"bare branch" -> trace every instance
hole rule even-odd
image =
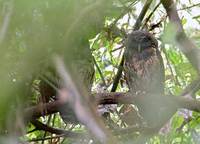
[[[55,128],[51,127],[48,127],[50,126],[44,124],[41,122],[37,120],[31,120],[31,123],[35,126],[37,130],[41,130],[45,131],[59,135],[61,135],[62,133],[63,137],[69,137],[74,138],[81,137],[84,136],[80,134],[82,133],[77,133],[65,130]]]
[[[97,63],[96,58],[95,60],[94,56],[92,56],[94,63],[95,67],[96,65],[97,71],[98,71],[104,86],[107,86],[105,79],[101,70],[98,64]]]
[[[94,101],[91,103],[95,103],[95,101],[99,104],[119,104],[117,103],[126,104],[134,104],[134,102],[136,99],[137,98],[143,98],[143,96],[141,95],[135,96],[137,95],[130,95],[130,93],[114,92],[110,93],[100,93],[94,94],[90,97],[94,97],[96,98],[90,101]],[[29,121],[32,117],[32,119],[39,118],[40,116],[44,116],[50,114],[58,112],[58,108],[64,104],[66,104],[58,101],[55,101],[53,102],[41,105],[30,107],[32,108],[27,108],[25,111],[25,115],[29,115],[32,113],[31,117],[29,117]],[[184,97],[176,96],[169,95],[167,96],[163,96],[163,97],[172,102],[177,104],[177,108],[186,108],[193,111],[200,112],[200,101],[188,98],[183,96]],[[46,113],[43,112],[42,109],[46,109]]]
[[[64,103],[58,100],[59,101],[56,101],[48,103],[42,104],[38,104],[37,106],[33,106],[29,108],[25,109],[25,120],[36,119],[42,116],[43,116],[55,113],[59,111],[60,105],[61,107]]]

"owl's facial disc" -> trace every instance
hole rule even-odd
[[[157,49],[158,45],[157,41],[150,33],[143,31],[133,31],[128,37],[127,46],[129,49],[135,52],[141,52],[145,50],[153,48]]]

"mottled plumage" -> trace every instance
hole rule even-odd
[[[159,118],[159,111],[156,110],[159,109],[159,104],[161,100],[162,102],[162,97],[161,97],[164,93],[164,70],[162,58],[158,49],[158,44],[157,40],[153,37],[153,35],[147,32],[143,31],[134,31],[128,36],[125,54],[125,63],[124,68],[126,80],[131,93],[137,94],[139,93],[143,95],[144,95],[143,98],[137,100],[136,102],[139,109],[139,111],[145,120],[150,124],[154,123],[154,118]]]

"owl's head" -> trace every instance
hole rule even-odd
[[[139,31],[134,31],[128,36],[127,43],[127,47],[128,49],[133,51],[136,52],[141,52],[147,49],[151,49],[153,48],[157,49],[158,47],[158,43],[154,36],[151,34],[145,31],[137,30]]]

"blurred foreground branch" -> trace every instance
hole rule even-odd
[[[120,104],[118,103],[125,104],[134,104],[134,101],[138,98],[143,98],[143,96],[141,95],[130,95],[130,93],[116,92],[113,92],[109,93],[100,93],[94,94],[90,97],[94,96],[93,102],[98,102],[98,104]],[[40,118],[38,117],[43,116],[51,114],[58,112],[58,108],[63,105],[65,104],[58,101],[55,101],[53,102],[41,105],[34,106],[30,108],[25,109],[25,115],[29,115],[32,114],[32,116],[30,116],[31,119]],[[185,108],[193,111],[200,112],[200,101],[192,99],[185,97],[181,97],[177,96],[167,95],[168,96],[163,96],[164,98],[171,102],[176,104],[177,109],[180,108]],[[45,112],[43,111],[45,108]],[[187,94],[188,96],[188,93]]]
[[[11,16],[13,11],[13,4],[11,0],[8,4],[4,4],[4,6],[6,10],[6,12],[4,12],[4,16],[3,21],[0,28],[0,45],[2,43],[5,37],[8,30],[9,25]]]
[[[174,24],[176,32],[176,40],[178,44],[180,49],[185,55],[191,63],[195,68],[197,71],[199,75],[200,73],[200,51],[197,47],[186,35],[183,28],[180,18],[179,18],[175,3],[174,2],[173,0],[161,0],[161,1],[163,5],[166,10],[168,16],[171,23]]]
[[[73,110],[76,115],[76,116],[80,122],[86,126],[89,130],[101,143],[112,144],[117,142],[115,139],[105,126],[103,122],[99,117],[93,106],[94,103],[91,103],[87,94],[83,89],[80,91],[75,84],[70,74],[66,68],[65,69],[65,65],[63,61],[57,57],[56,62],[56,64],[57,70],[63,82],[62,88],[59,93],[59,99],[64,102],[67,102],[64,104],[69,104],[70,106]]]
[[[139,99],[143,99],[146,97],[142,94],[134,95],[128,92],[126,93],[118,92],[104,93],[100,93],[92,94],[89,98],[93,98],[89,100],[85,100],[77,100],[82,98],[81,97],[77,98],[71,94],[76,94],[72,91],[65,91],[64,99],[62,98],[50,103],[45,104],[32,107],[25,110],[25,115],[27,120],[32,122],[35,126],[37,130],[42,130],[57,134],[64,134],[64,136],[80,136],[77,134],[72,132],[68,133],[68,131],[52,128],[36,120],[38,117],[58,112],[60,107],[67,104],[71,101],[73,101],[71,104],[81,123],[85,124],[92,133],[91,129],[95,130],[98,129],[93,127],[96,126],[103,129],[101,132],[105,134],[108,133],[106,129],[105,133],[104,130],[105,128],[98,124],[98,120],[96,121],[97,116],[93,116],[93,112],[91,113],[87,110],[90,105],[94,103],[101,104],[116,104],[120,103],[125,104],[132,104]],[[159,121],[158,126],[153,128],[147,127],[142,126],[130,127],[123,129],[118,128],[114,129],[114,134],[124,133],[129,132],[134,132],[139,131],[140,133],[147,134],[157,133],[162,126],[168,121],[179,108],[185,108],[193,111],[200,112],[200,101],[193,99],[191,99],[200,87],[199,83],[199,79],[197,79],[184,89],[182,93],[178,96],[167,95],[163,96],[163,102],[171,107],[170,112],[166,112],[166,117]],[[83,101],[88,101],[87,105],[82,105]],[[108,141],[106,137],[102,142]],[[95,121],[91,126],[91,120]],[[72,100],[69,100],[69,94],[71,98],[72,96]],[[99,133],[95,133],[96,136]]]

